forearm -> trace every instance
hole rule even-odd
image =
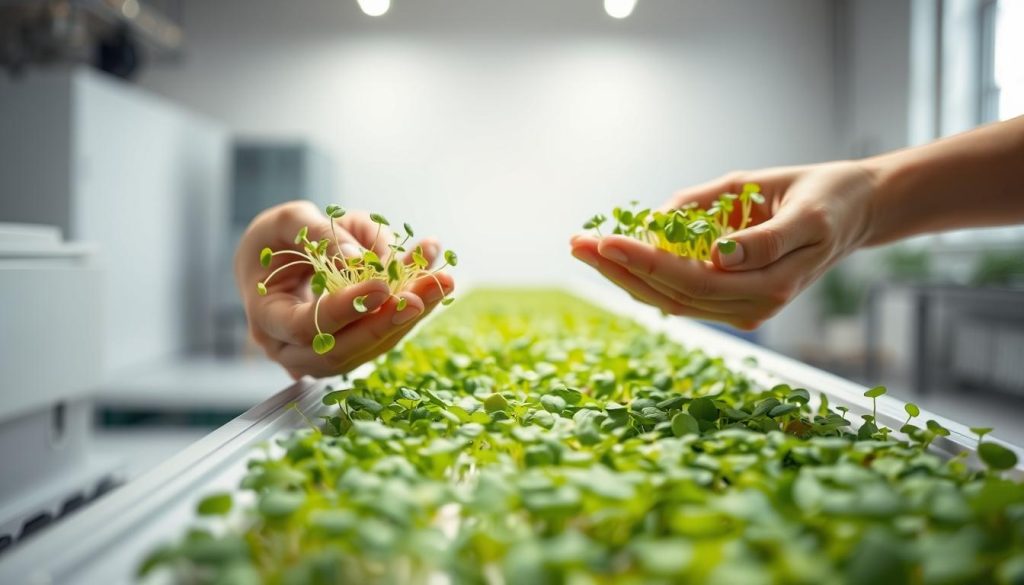
[[[875,180],[876,189],[871,201],[871,228],[864,245],[877,245],[915,235],[952,229],[1024,223],[1024,116],[987,126],[919,147],[911,148],[867,159],[861,162]]]

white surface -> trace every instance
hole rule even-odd
[[[188,410],[217,409],[245,410],[267,399],[282,388],[291,384],[292,380],[278,364],[262,358],[221,359],[208,357],[197,357],[164,361],[151,366],[128,371],[104,384],[95,397],[99,405],[121,408]]]
[[[149,67],[140,83],[225,123],[234,131],[252,137],[307,137],[323,146],[338,166],[338,201],[348,207],[378,210],[394,221],[410,221],[422,234],[436,234],[463,257],[455,275],[496,282],[547,282],[591,271],[567,254],[568,239],[588,216],[633,199],[656,205],[677,189],[737,169],[829,159],[843,155],[834,124],[832,3],[819,0],[673,0],[640,2],[629,19],[611,19],[597,0],[422,0],[398,2],[381,18],[367,18],[353,1],[188,0],[184,11],[188,42],[184,62]],[[797,309],[785,312],[764,330],[768,339],[811,336],[810,321],[796,317]]]
[[[911,73],[911,9],[909,0],[852,0],[841,4],[846,7],[845,22],[846,45],[845,50],[846,76],[840,86],[843,93],[837,100],[846,105],[843,130],[841,136],[845,148],[840,157],[862,157],[904,147],[908,144]]]
[[[102,276],[90,255],[78,247],[61,245],[58,234],[43,230],[23,238],[16,244],[0,243],[0,396],[0,423],[51,406],[58,401],[78,398],[94,389],[101,378],[103,300],[102,295]],[[13,462],[3,461],[5,467]]]

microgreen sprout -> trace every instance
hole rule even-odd
[[[877,420],[877,398],[886,394],[887,390],[884,386],[877,386],[867,390],[863,395],[872,399],[872,421]]]
[[[444,264],[432,270],[422,247],[417,245],[409,251],[409,243],[414,234],[413,226],[403,223],[404,234],[394,233],[392,242],[387,243],[383,257],[374,251],[381,242],[382,231],[391,224],[382,214],[370,213],[370,221],[377,225],[374,239],[370,247],[357,255],[347,257],[340,252],[341,244],[335,222],[346,215],[346,210],[339,205],[331,204],[324,209],[331,226],[331,239],[309,240],[309,226],[303,226],[294,237],[294,244],[301,246],[301,250],[285,249],[275,251],[264,247],[260,252],[259,259],[261,266],[269,268],[276,256],[286,257],[289,261],[277,267],[264,279],[256,284],[258,294],[266,295],[269,291],[268,287],[275,275],[290,268],[301,266],[312,268],[313,274],[310,280],[310,287],[316,298],[314,313],[315,335],[312,341],[312,349],[320,355],[332,350],[336,342],[332,334],[321,329],[319,321],[320,305],[327,296],[354,285],[373,280],[386,282],[396,302],[396,311],[404,311],[408,304],[407,299],[398,295],[414,281],[423,278],[432,278],[442,292],[442,304],[447,305],[452,302],[436,275],[447,266],[457,266],[457,255],[451,249],[444,252]],[[352,302],[353,308],[360,313],[370,312],[365,294],[354,298]]]
[[[747,227],[752,219],[753,205],[766,202],[759,185],[752,183],[746,183],[739,194],[729,193],[722,194],[708,209],[702,209],[694,204],[665,212],[637,208],[637,202],[632,202],[630,209],[616,208],[611,212],[615,223],[612,233],[631,237],[684,257],[709,260],[714,244],[722,254],[729,254],[735,251],[737,243],[728,236]],[[583,229],[592,229],[601,238],[600,226],[607,221],[607,217],[597,213],[583,224]]]
[[[950,458],[930,443],[951,433],[934,419],[918,427],[909,422],[923,413],[915,404],[905,404],[907,431],[899,435],[879,424],[874,403],[886,390],[873,387],[856,410],[865,413],[859,430],[846,419],[847,406],[831,406],[824,387],[815,405],[808,390],[781,383],[770,387],[716,357],[564,294],[517,290],[477,292],[421,330],[402,351],[382,356],[371,371],[342,388],[326,386],[312,421],[279,435],[247,464],[238,498],[220,492],[202,501],[196,511],[216,530],[191,529],[180,540],[153,550],[138,568],[147,583],[431,583],[708,583],[937,584],[1018,583],[1024,569],[1024,483],[1005,471],[1017,465],[1016,452],[985,438],[991,429],[975,427],[983,468],[972,468],[963,454]],[[152,571],[169,571],[166,579],[149,579]]]

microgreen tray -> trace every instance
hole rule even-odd
[[[555,292],[477,290],[426,327],[406,348],[352,374],[352,382],[303,380],[231,422],[150,473],[0,561],[0,582],[131,583],[141,566],[160,582],[175,574],[159,569],[180,568],[188,581],[224,568],[240,583],[267,575],[274,582],[311,582],[319,562],[360,582],[429,582],[443,574],[455,582],[534,583],[775,582],[964,582],[1020,569],[1020,504],[998,500],[1019,495],[1019,472],[1007,458],[1020,451],[995,444],[987,472],[973,454],[978,440],[961,426],[867,389],[697,324],[630,309],[632,321],[621,317],[622,300],[587,291],[591,304]],[[887,487],[886,473],[941,482],[933,509]],[[996,525],[973,521],[969,506],[993,505],[975,513],[998,515]],[[252,549],[259,562],[236,562]],[[366,464],[331,467],[354,457]],[[320,478],[307,485],[302,473]],[[319,489],[325,477],[335,487]]]

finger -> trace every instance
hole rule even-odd
[[[392,243],[394,236],[389,226],[376,223],[371,218],[370,214],[360,211],[350,211],[338,221],[339,225],[352,235],[357,242],[364,248],[371,249],[381,257],[389,253],[388,245]]]
[[[416,246],[420,248],[423,256],[427,263],[427,268],[432,267],[440,254],[441,246],[439,242],[434,238],[427,237],[419,241]],[[403,258],[405,264],[413,264],[413,250],[415,247],[405,254]]]
[[[334,334],[335,346],[331,351],[318,357],[308,344],[297,344],[286,346],[280,351],[278,359],[281,363],[294,364],[313,363],[314,357],[336,364],[345,363],[349,357],[361,354],[364,349],[377,346],[393,332],[402,326],[407,324],[423,313],[425,306],[423,301],[417,294],[402,291],[397,297],[406,299],[406,306],[402,311],[398,311],[398,298],[390,297],[378,311],[368,314]]]
[[[336,224],[333,229],[330,220],[308,201],[296,201],[277,206],[261,214],[253,223],[239,247],[239,254],[245,253],[238,282],[244,287],[243,294],[250,292],[248,282],[255,279],[264,282],[270,292],[292,290],[312,275],[313,269],[306,261],[302,243],[296,244],[295,239],[300,231],[305,227],[307,240],[314,241],[325,240],[330,243],[329,249],[349,257],[361,254],[361,249],[354,237]],[[266,247],[273,249],[273,255],[269,267],[264,267],[260,264],[258,251]]]
[[[725,315],[712,313],[678,303],[666,297],[649,286],[644,281],[621,266],[604,258],[590,250],[582,247],[573,248],[573,254],[576,258],[593,267],[611,281],[625,290],[637,300],[656,307],[665,312],[674,315],[721,321]]]
[[[353,357],[349,362],[349,369],[353,369],[359,365],[375,358],[389,351],[404,339],[406,335],[439,305],[443,296],[431,282],[427,289],[421,296],[425,304],[425,311],[408,324],[397,329],[378,345],[368,349]],[[450,294],[452,288],[448,288],[446,294]]]
[[[764,222],[737,232],[719,240],[728,240],[735,244],[727,244],[728,253],[717,243],[713,246],[712,261],[721,269],[731,271],[746,271],[760,269],[774,263],[794,250],[820,242],[828,235],[825,222],[816,220],[818,213],[814,211],[814,216],[797,206],[785,206],[773,217]]]
[[[454,290],[455,285],[454,280],[450,275],[442,272],[439,272],[420,277],[410,283],[407,290],[417,295],[428,305],[440,302],[446,296],[450,295]]]
[[[386,303],[390,296],[388,286],[381,280],[371,280],[328,295],[322,300],[318,312],[315,300],[306,300],[291,294],[283,293],[273,293],[263,297],[256,297],[251,312],[253,322],[270,337],[291,344],[307,345],[317,333],[315,318],[319,320],[320,330],[328,332],[337,331],[364,317],[366,315],[355,309],[353,302],[356,297],[365,296],[365,304],[368,311],[372,311]]]
[[[643,279],[650,287],[676,302],[702,310],[738,318],[748,318],[757,312],[758,300],[753,298],[744,300],[706,300],[692,298],[665,284],[652,278]]]
[[[606,236],[598,242],[597,248],[600,255],[639,276],[653,278],[694,299],[741,300],[748,298],[752,290],[756,291],[762,285],[755,275],[740,273],[730,273],[719,270],[709,263],[689,258],[685,258],[634,239],[622,236]]]
[[[661,207],[659,211],[670,211],[691,204],[695,204],[702,208],[707,208],[724,193],[737,193],[741,191],[743,183],[739,174],[731,173],[692,187],[685,188],[677,192]]]

